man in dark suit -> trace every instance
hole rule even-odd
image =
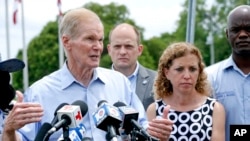
[[[108,52],[111,57],[112,63],[113,61],[112,69],[120,72],[126,76],[130,80],[132,89],[136,91],[136,93],[143,104],[145,109],[145,111],[150,103],[154,102],[153,95],[153,85],[156,74],[156,71],[146,68],[139,63],[138,61],[138,57],[142,54],[143,50],[143,46],[140,42],[140,33],[135,27],[131,25],[126,23],[122,23],[114,27],[111,31],[109,37]]]

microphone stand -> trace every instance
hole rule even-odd
[[[133,128],[133,130],[131,132],[131,141],[142,141],[140,140],[149,141],[160,141],[160,139],[154,137],[148,134],[147,135],[146,137],[144,132],[143,134],[142,131],[137,129],[138,128]]]
[[[52,133],[47,132],[43,138],[43,140],[41,141],[48,141]]]
[[[63,135],[64,141],[71,141],[69,137],[69,126],[65,125],[64,127],[63,125]]]
[[[137,135],[138,133],[135,129],[134,127],[133,130],[131,132],[131,141],[136,141],[137,139]]]
[[[116,132],[114,128],[114,127],[109,125],[107,128],[108,128],[108,134],[107,132],[106,137],[107,141],[118,141],[116,134]]]

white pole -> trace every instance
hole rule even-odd
[[[189,0],[188,3],[189,1],[188,14],[187,23],[186,38],[186,42],[193,43],[194,43],[194,39],[195,23],[196,7],[196,0]]]
[[[57,4],[59,12],[58,16],[57,20],[58,18],[58,45],[59,51],[58,49],[59,53],[58,52],[59,56],[59,67],[60,69],[63,65],[64,61],[64,52],[62,42],[60,36],[60,31],[59,27],[60,29],[60,24],[63,16],[61,8],[61,0],[57,0]]]
[[[23,9],[24,5],[23,7],[24,3],[24,0],[22,0],[21,3],[21,9],[22,17],[21,15],[22,19],[22,33],[23,49],[23,60],[25,64],[25,66],[23,70],[23,79],[24,87],[23,87],[25,91],[27,89],[29,85],[28,76],[28,65],[27,54],[27,50],[25,40],[25,30],[24,15],[24,9],[23,11],[24,7]]]
[[[59,67],[60,69],[63,65],[64,61],[64,52],[62,42],[60,36],[60,31],[59,30],[60,24],[62,17],[60,14],[58,17],[58,39],[59,45],[58,43],[59,51]]]
[[[5,0],[5,7],[6,13],[5,11],[6,15],[6,45],[7,55],[7,59],[6,60],[10,58],[10,47],[9,32],[9,11],[8,6],[9,8],[8,0]],[[12,73],[10,73],[10,77],[11,75],[10,80],[10,84],[12,84]],[[1,61],[1,57],[0,59]]]
[[[6,13],[5,11],[6,15],[6,43],[7,47],[6,45],[7,51],[7,59],[11,58],[10,57],[10,49],[9,34],[9,19],[8,21],[9,17],[9,16],[8,12],[9,14],[8,6],[8,0],[5,0],[5,7]]]

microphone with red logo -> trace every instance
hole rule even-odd
[[[54,117],[52,121],[51,120],[51,124],[52,126],[58,122],[57,111],[61,109],[63,106],[68,105],[70,104],[67,103],[63,103],[59,105],[56,109],[54,113]]]
[[[73,133],[72,129],[77,129],[80,127],[81,127],[79,132],[82,131],[81,133],[78,133],[74,130],[76,133],[75,135],[72,135],[76,138],[81,138],[78,140],[80,140],[84,137],[79,137],[83,131],[84,132],[85,132],[85,128],[83,129],[84,126],[82,124],[82,113],[85,115],[87,113],[88,109],[87,105],[83,101],[77,100],[79,101],[76,101],[70,105],[65,105],[60,109],[57,112],[58,122],[54,124],[52,128],[47,132],[47,136],[49,137],[52,134],[57,131],[61,128],[63,128],[63,139],[66,140],[70,140],[70,131],[72,131]],[[75,139],[74,139],[74,140],[78,141]]]
[[[78,123],[78,126],[73,128],[69,128],[68,135],[69,137],[68,138],[72,141],[82,141],[83,137],[84,138],[86,130],[85,126],[82,123],[82,119],[79,125]],[[87,104],[84,102],[80,100],[78,100],[74,102],[70,105],[76,105],[80,106],[81,112],[82,113],[82,117],[85,117],[83,116],[87,113],[88,109]],[[63,133],[58,139],[57,141],[65,141],[65,138]]]
[[[107,103],[108,102],[104,100],[100,100],[102,101],[98,102],[98,107],[97,111],[93,114],[93,118],[97,128],[98,128],[104,131],[108,132],[106,136],[107,141],[114,141],[118,140],[117,137],[118,134],[119,136],[119,129],[120,125],[122,122],[120,113],[117,107],[112,106]]]

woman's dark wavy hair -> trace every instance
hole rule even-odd
[[[173,93],[173,89],[172,85],[168,79],[166,77],[164,73],[164,68],[165,68],[169,69],[172,65],[173,61],[177,58],[182,57],[188,54],[192,54],[198,57],[199,74],[198,79],[195,88],[199,93],[203,95],[210,96],[211,94],[211,88],[208,82],[206,73],[204,72],[205,65],[202,59],[202,56],[198,48],[193,45],[193,44],[185,42],[176,42],[178,43],[173,43],[168,46],[164,51],[161,56],[159,60],[158,68],[158,72],[154,84],[154,93],[155,93],[154,97],[156,100],[172,94]]]

